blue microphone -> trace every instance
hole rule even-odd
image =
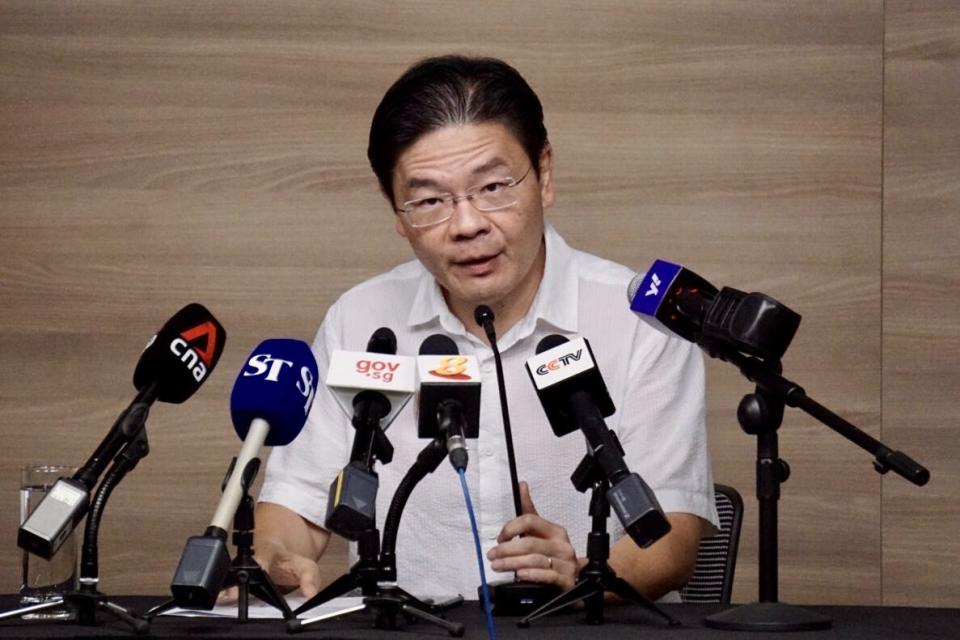
[[[269,339],[262,342],[251,354],[237,378],[231,394],[230,406],[233,425],[243,444],[232,473],[225,486],[221,500],[210,526],[227,530],[242,496],[241,477],[249,461],[256,457],[262,446],[283,446],[293,441],[303,428],[315,394],[318,369],[315,359],[308,345],[302,341],[290,339]]]
[[[249,356],[239,374],[232,391],[230,408],[234,429],[243,441],[242,449],[232,464],[218,507],[204,535],[189,538],[171,584],[174,600],[180,607],[211,609],[229,571],[230,559],[226,549],[227,532],[259,464],[258,453],[263,446],[283,446],[293,441],[302,430],[314,398],[318,376],[317,363],[308,345],[302,341],[290,339],[269,339],[262,342]]]

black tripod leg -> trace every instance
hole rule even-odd
[[[453,637],[463,637],[465,630],[464,624],[449,621],[412,606],[405,604],[400,606],[402,612],[431,623],[444,629]]]
[[[268,581],[251,584],[251,593],[266,603],[281,611],[285,620],[295,617],[284,597],[280,594],[275,585],[265,573],[264,576]]]
[[[530,622],[560,610],[580,600],[588,597],[597,593],[602,593],[602,589],[596,586],[592,580],[582,580],[577,583],[568,591],[559,595],[519,621],[518,626],[524,627],[529,625]]]
[[[150,609],[144,614],[143,618],[149,621],[153,618],[171,609],[176,607],[176,602],[172,599],[167,601]]]
[[[293,611],[293,615],[298,615],[308,610],[340,596],[359,586],[358,581],[353,573],[348,573],[341,576],[321,591]]]
[[[607,578],[607,589],[622,598],[639,604],[647,609],[647,610],[660,616],[664,619],[672,626],[677,626],[682,624],[663,610],[650,600],[641,594],[631,585],[623,579],[615,575],[613,575]]]
[[[103,599],[98,604],[98,608],[103,611],[126,623],[139,635],[146,634],[149,630],[150,625],[149,621],[139,618],[126,609],[120,606]]]

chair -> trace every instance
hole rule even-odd
[[[730,604],[744,505],[741,497],[735,488],[715,483],[715,499],[720,525],[718,533],[711,537],[700,541],[693,577],[680,592],[682,602]]]

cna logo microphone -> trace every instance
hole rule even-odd
[[[170,343],[170,351],[181,359],[197,381],[201,382],[208,372],[218,347],[218,329],[210,320],[184,331]]]
[[[134,373],[134,385],[139,390],[155,381],[159,382],[159,400],[164,402],[181,403],[191,396],[202,384],[216,365],[224,348],[226,335],[222,326],[203,305],[192,303],[177,312],[149,341],[142,354]]]

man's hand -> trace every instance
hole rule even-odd
[[[277,587],[280,592],[285,594],[299,589],[302,595],[309,599],[319,592],[321,584],[319,565],[307,557],[283,550],[274,550],[270,555],[269,564],[263,556],[258,555],[254,558],[266,571]],[[228,604],[238,601],[238,587],[234,586],[223,591],[218,598],[218,604]]]
[[[325,549],[330,535],[327,531],[309,523],[292,511],[277,504],[262,502],[256,506],[256,517],[255,560],[265,569],[280,591],[285,593],[298,589],[308,600],[319,592],[322,583],[319,566],[314,558],[319,558]],[[237,600],[238,592],[236,586],[222,592],[217,602],[221,604],[226,604]]]
[[[487,555],[493,570],[500,572],[515,571],[518,579],[553,584],[566,591],[574,585],[578,571],[586,562],[577,559],[574,549],[564,528],[539,516],[531,498],[527,482],[521,481],[519,485],[522,515],[505,524],[498,537],[498,545],[489,551]]]

